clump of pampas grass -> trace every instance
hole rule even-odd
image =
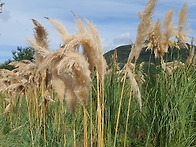
[[[174,41],[170,38],[173,37],[175,32],[174,29],[175,27],[172,21],[172,18],[174,13],[174,9],[171,10],[167,11],[165,14],[163,22],[164,32],[162,29],[161,23],[159,19],[158,18],[155,24],[151,26],[151,30],[149,34],[148,39],[149,43],[147,45],[147,49],[152,49],[150,50],[154,51],[155,57],[163,59],[164,54],[168,52],[168,48],[170,45],[170,47],[174,46]]]
[[[131,46],[133,46],[129,55],[129,56],[126,66],[125,64],[125,69],[130,72],[129,73],[130,77],[132,85],[133,85],[133,80],[135,84],[136,82],[136,80],[135,80],[134,75],[136,63],[138,59],[144,43],[147,38],[151,28],[152,28],[152,15],[153,15],[156,2],[156,0],[149,0],[146,6],[144,11],[143,12],[139,12],[140,22],[139,27],[138,25],[136,40],[134,45]],[[130,75],[131,71],[128,70],[130,64],[134,57],[135,57],[135,62],[133,70],[133,74],[131,74]],[[142,106],[140,94],[137,94],[138,101],[140,104],[140,110]],[[134,86],[136,87],[132,89],[136,92],[134,93],[139,93],[139,88],[137,84]]]
[[[163,24],[164,30],[162,30],[161,23],[158,18],[154,26],[152,24],[148,39],[149,41],[147,45],[147,49],[152,49],[150,50],[154,51],[155,57],[160,58],[161,60],[161,65],[164,70],[167,70],[167,74],[168,73],[171,75],[173,71],[175,71],[178,66],[177,62],[176,60],[173,66],[173,62],[169,63],[165,63],[163,59],[164,54],[168,52],[168,47],[176,47],[180,49],[180,47],[184,47],[188,48],[186,44],[189,40],[188,34],[190,33],[191,29],[188,28],[188,23],[186,23],[188,17],[187,12],[187,5],[185,2],[179,14],[178,21],[178,27],[176,27],[172,21],[172,18],[174,14],[174,9],[170,10],[166,12],[164,17]],[[187,59],[186,64],[190,64],[192,61],[194,54],[194,49],[192,48],[190,55]],[[180,62],[179,63],[180,67],[184,67],[184,63]],[[174,42],[176,41],[171,39],[175,39],[176,37],[177,41],[178,42]]]
[[[157,19],[157,20],[154,27],[153,26],[153,30],[149,33],[149,42],[147,46],[147,49],[150,49],[154,51],[155,57],[161,58],[163,57],[165,52],[167,52],[167,48],[164,46],[163,37],[163,32],[161,27],[161,23],[159,19]]]
[[[18,90],[20,91],[22,86],[23,88],[24,86],[23,82],[20,78],[15,72],[4,69],[1,69],[0,72],[0,78],[1,76],[0,83],[0,91],[5,92],[12,93],[13,96],[14,94],[14,92]]]
[[[35,26],[35,40],[28,40],[35,49],[36,57],[36,61],[38,65],[38,70],[40,73],[44,73],[47,71],[48,75],[51,75],[51,81],[52,85],[58,96],[60,100],[61,104],[63,104],[64,96],[67,104],[70,108],[72,115],[75,119],[75,111],[76,104],[78,98],[84,109],[84,146],[87,146],[87,117],[86,106],[92,79],[94,74],[95,68],[101,81],[103,83],[105,71],[106,71],[106,62],[103,56],[103,52],[99,35],[98,31],[95,25],[91,23],[86,19],[84,18],[85,23],[86,21],[86,27],[78,17],[74,14],[78,28],[78,32],[74,34],[69,35],[64,25],[60,21],[56,20],[46,17],[54,26],[58,32],[64,44],[58,49],[51,52],[48,51],[48,47],[47,34],[44,28],[37,21],[33,20]],[[75,120],[74,118],[74,146],[76,146],[75,135]],[[83,49],[83,53],[80,53],[78,49],[80,47]],[[103,138],[102,141],[99,141],[99,145],[103,143]],[[98,117],[99,120],[104,117]],[[103,119],[102,121],[103,125],[104,123]],[[64,135],[64,141],[65,139],[65,133]],[[102,100],[103,102],[103,95]],[[104,108],[103,111],[104,114]]]
[[[189,23],[186,23],[188,17],[187,10],[187,5],[185,2],[179,14],[178,19],[178,27],[176,27],[172,21],[172,18],[174,14],[174,9],[167,11],[165,14],[163,22],[164,32],[162,29],[160,21],[158,19],[157,21],[149,34],[149,42],[147,46],[148,48],[153,50],[155,54],[155,57],[162,58],[163,58],[165,52],[166,53],[168,51],[168,47],[172,47],[174,46],[180,49],[180,47],[184,47],[183,46],[187,47],[186,44],[189,40],[188,34],[190,33],[191,29],[188,28]],[[177,43],[173,40],[171,40],[175,38],[177,39]]]
[[[114,145],[115,147],[117,133],[119,120],[121,107],[124,88],[125,83],[127,74],[127,72],[130,77],[131,83],[130,97],[129,102],[127,115],[126,128],[124,142],[124,146],[126,146],[126,142],[128,122],[130,106],[132,94],[132,92],[133,90],[135,94],[136,92],[136,95],[140,104],[140,111],[142,107],[142,105],[141,96],[138,85],[135,83],[137,83],[135,79],[135,69],[136,63],[138,59],[144,43],[147,38],[150,31],[150,29],[152,25],[152,16],[154,12],[155,5],[157,1],[158,0],[149,0],[143,12],[138,12],[138,15],[140,19],[140,21],[139,25],[137,29],[137,33],[136,40],[134,46],[133,45],[130,53],[126,64],[124,68],[125,69],[125,73],[124,78],[120,101],[117,119],[115,134],[115,138]],[[130,71],[129,66],[130,66],[132,61],[135,58],[134,66],[133,71]],[[136,85],[133,85],[134,84]]]
[[[13,101],[15,101],[16,96],[22,94],[24,94],[25,88],[25,86],[23,82],[20,78],[15,72],[4,69],[0,69],[0,78],[1,76],[0,83],[0,92],[4,93],[7,98],[4,99],[8,102],[8,104],[5,109],[4,112],[4,114],[8,114],[6,113],[10,112],[10,110],[13,104]]]
[[[78,25],[78,33],[73,34],[69,35],[64,25],[60,21],[49,18],[47,18],[54,26],[57,30],[59,34],[63,41],[63,46],[56,50],[49,52],[47,38],[47,34],[43,27],[37,21],[33,20],[35,26],[35,40],[27,39],[35,49],[36,56],[38,60],[35,61],[39,63],[38,71],[41,72],[48,70],[51,75],[52,79],[51,78],[52,84],[60,99],[61,103],[62,103],[64,99],[64,95],[66,95],[65,99],[71,110],[72,114],[76,113],[75,112],[76,99],[78,98],[82,105],[86,105],[90,86],[91,80],[94,71],[94,67],[98,72],[102,79],[105,73],[106,66],[106,62],[102,54],[102,49],[100,41],[98,32],[95,26],[88,21],[89,20],[84,19],[86,23],[87,27],[86,28],[79,18],[74,14]],[[83,53],[78,52],[77,48],[80,46],[83,48]],[[41,44],[42,39],[44,43]]]

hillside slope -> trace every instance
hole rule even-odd
[[[123,66],[127,61],[129,54],[131,50],[131,45],[122,45],[124,46],[120,46],[104,54],[104,56],[106,60],[109,67],[112,61],[112,55],[114,54],[114,50],[118,51],[117,52],[117,62],[118,62],[120,67],[124,67]],[[179,56],[179,60],[183,62],[185,62],[187,57],[188,57],[189,53],[189,49],[183,48],[180,49],[174,48],[173,49],[169,48],[167,54],[165,54],[164,59],[165,61],[167,57],[167,61],[172,61],[178,59],[178,54]],[[140,56],[138,60],[138,63],[145,62],[150,62],[148,61],[158,64],[160,63],[160,60],[157,58],[155,58],[154,53],[150,50],[146,50],[146,48],[143,48],[140,54]]]

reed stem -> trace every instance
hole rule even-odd
[[[73,129],[74,141],[74,147],[76,147],[76,139],[75,126],[75,115],[73,118]]]
[[[25,97],[27,105],[29,118],[30,132],[31,132],[32,146],[34,147],[34,141],[32,129],[31,117],[30,113],[30,109],[28,104],[28,100],[26,92],[26,89],[25,92]]]
[[[99,84],[99,75],[97,71],[97,106],[98,120],[98,146],[101,147],[103,146],[101,146],[102,144],[102,131],[101,126],[102,128],[101,123],[102,118],[101,115],[101,108],[100,101],[100,97],[99,93],[100,95]]]
[[[84,131],[84,147],[87,147],[88,146],[87,139],[87,116],[86,107],[87,106],[83,105],[84,117],[83,125]]]
[[[91,130],[91,147],[93,146],[93,128],[92,115],[93,111],[92,113],[92,87],[90,90],[90,116]]]
[[[115,147],[116,147],[116,142],[117,136],[118,126],[120,115],[121,108],[123,95],[125,86],[126,79],[127,73],[127,72],[126,70],[125,73],[123,83],[121,94],[121,96],[119,106],[117,120],[115,132],[114,146]]]
[[[66,141],[65,128],[65,123],[64,110],[63,103],[61,104],[62,108],[61,112],[62,116],[63,126],[63,130],[64,142],[65,147],[66,145]],[[60,122],[59,121],[59,123],[60,123]]]
[[[103,147],[104,145],[104,108],[105,110],[104,105],[104,79],[102,79],[102,82],[100,86],[102,99],[102,107],[101,108],[102,112],[101,116],[102,114],[102,141],[101,144],[102,142],[101,146]]]
[[[128,107],[127,118],[126,123],[126,127],[124,141],[124,147],[126,147],[127,131],[128,127],[128,123],[130,110],[131,101],[133,88],[133,80],[135,73],[136,59],[135,61],[133,71],[133,76],[130,78],[132,78],[131,81],[131,86],[130,95]]]

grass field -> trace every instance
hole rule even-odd
[[[78,28],[78,32],[74,34],[68,34],[66,29],[62,23],[57,20],[47,18],[58,32],[64,44],[58,49],[53,51],[49,51],[47,36],[47,32],[43,26],[33,19],[33,22],[35,26],[34,39],[28,39],[35,52],[35,62],[24,60],[20,62],[13,62],[9,63],[16,68],[11,71],[2,69],[0,71],[0,146],[31,146],[35,147],[40,146],[93,146],[97,146],[101,147],[106,146],[155,147],[168,147],[181,147],[196,146],[196,67],[195,69],[196,58],[193,38],[190,47],[186,46],[188,31],[186,22],[187,16],[187,6],[185,2],[179,14],[179,22],[178,27],[173,27],[172,20],[174,9],[167,12],[163,21],[164,31],[159,18],[154,24],[152,21],[156,0],[149,0],[143,12],[139,12],[140,23],[138,27],[135,44],[132,43],[132,48],[127,61],[123,68],[119,68],[117,58],[117,54],[115,51],[111,63],[108,70],[103,54],[101,43],[97,29],[94,25],[84,18],[85,24],[74,14]],[[151,50],[151,54],[149,58],[149,62],[142,62],[140,65],[137,61],[143,47],[144,46]],[[174,58],[172,62],[168,61],[167,52],[169,46],[171,49],[178,48],[178,55]],[[183,64],[179,50],[182,45],[189,50],[189,55]],[[83,53],[79,51],[79,45],[83,49]],[[159,58],[160,62],[157,64],[155,58]],[[150,40],[146,45],[146,39]],[[162,58],[166,53],[166,59]]]
[[[163,72],[160,68],[156,68],[148,67],[149,71],[144,78],[145,82],[140,87],[143,106],[140,112],[138,101],[134,97],[132,98],[129,113],[127,135],[125,142],[129,146],[192,146],[196,145],[196,126],[196,94],[196,72],[195,68],[191,68],[178,69],[173,75],[169,76]],[[49,102],[45,104],[41,103],[43,99],[40,89],[36,88],[37,89],[27,89],[26,94],[21,96],[18,92],[18,96],[12,99],[10,113],[4,114],[5,108],[9,103],[3,100],[11,96],[1,93],[0,106],[0,137],[1,135],[0,146],[57,146],[72,146],[74,142],[73,129],[73,118],[69,110],[67,110],[65,103],[63,110],[57,97],[53,91],[49,92],[51,96],[56,102]],[[112,72],[105,77],[104,92],[105,98],[104,103],[104,125],[103,142],[105,146],[113,146],[114,142],[117,116],[122,87],[122,75],[117,74],[117,69],[113,67]],[[98,142],[97,113],[97,95],[96,80],[93,80],[93,84],[90,96],[93,99],[88,98],[87,113],[87,129],[88,145],[97,146]],[[119,123],[116,141],[116,146],[123,146],[125,137],[130,88],[130,83],[127,78],[124,90],[123,96]],[[77,146],[83,146],[83,111],[81,105],[77,105],[75,118],[76,134],[76,142]]]

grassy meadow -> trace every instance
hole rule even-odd
[[[11,146],[31,146],[35,147],[40,146],[49,146],[47,147],[62,146],[97,146],[101,147],[105,146],[152,147],[183,147],[196,146],[196,61],[195,48],[193,44],[193,38],[191,45],[187,47],[186,44],[188,35],[186,21],[187,17],[186,10],[186,2],[179,14],[179,22],[177,28],[173,27],[172,18],[174,11],[173,9],[167,12],[164,19],[162,28],[160,20],[153,23],[152,18],[154,11],[156,0],[149,0],[143,12],[139,12],[140,22],[138,26],[136,41],[133,45],[127,61],[127,63],[120,69],[116,51],[112,57],[112,62],[107,66],[104,58],[98,31],[94,25],[84,18],[85,24],[74,14],[78,28],[78,32],[74,34],[68,34],[66,28],[57,20],[47,18],[53,25],[59,33],[64,43],[59,49],[50,52],[48,47],[47,32],[43,26],[33,19],[34,27],[34,39],[27,39],[35,51],[35,62],[25,60],[20,62],[12,62],[9,64],[16,67],[11,71],[3,69],[0,70],[0,146],[4,147]],[[183,63],[178,50],[178,56],[172,61],[168,61],[167,52],[169,46],[172,50],[175,46],[180,49],[181,46],[186,47],[190,52],[188,58]],[[143,45],[152,51],[148,62],[137,63],[137,62]],[[78,45],[83,49],[82,53],[78,51]],[[158,63],[154,63],[157,58],[161,61]],[[143,43],[147,40],[149,40],[147,44]],[[170,39],[176,36],[175,40]],[[166,54],[166,58],[162,57]]]
[[[190,68],[180,69],[171,76],[168,76],[161,72],[160,73],[161,68],[155,68],[157,74],[154,74],[154,68],[149,67],[149,73],[145,76],[145,81],[141,86],[142,101],[143,105],[140,112],[138,101],[133,97],[131,101],[129,112],[126,142],[127,146],[194,146],[196,142],[195,138],[196,134],[196,119],[196,109],[195,105],[196,97],[195,93],[196,89],[196,72],[195,68]],[[72,146],[74,142],[73,129],[73,118],[70,112],[66,110],[66,106],[64,103],[64,111],[61,110],[61,106],[56,95],[51,90],[51,95],[55,102],[51,102],[45,105],[40,105],[43,99],[41,95],[42,91],[38,89],[29,89],[26,96],[28,100],[26,101],[25,96],[20,96],[20,94],[14,99],[12,99],[12,104],[9,113],[3,114],[8,103],[4,99],[8,97],[8,95],[1,93],[1,101],[0,131],[1,137],[0,146],[32,146],[32,141],[35,146],[65,146]],[[116,122],[123,83],[121,81],[122,75],[118,75],[116,72],[117,68],[113,65],[112,72],[105,77],[104,92],[105,97],[104,104],[104,130],[103,137],[104,146],[113,146],[115,137]],[[88,145],[98,146],[97,110],[97,101],[96,76],[95,78],[87,104],[87,131]],[[118,129],[116,140],[116,146],[123,146],[125,137],[128,108],[130,93],[130,84],[127,79],[124,90]],[[76,110],[75,122],[76,130],[76,146],[83,146],[84,139],[83,126],[83,109],[78,103]]]

